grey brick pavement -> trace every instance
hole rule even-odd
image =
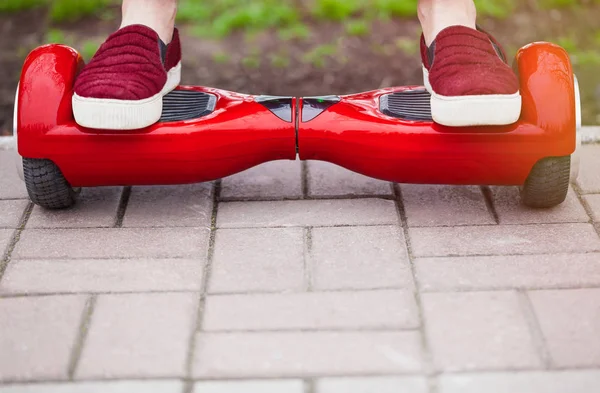
[[[27,228],[33,229],[74,228],[109,228],[115,225],[119,203],[121,198],[122,188],[117,187],[90,188],[83,189],[78,200],[78,204],[67,212],[56,212],[43,209],[38,206],[34,206],[31,214],[27,223]]]
[[[180,393],[594,393],[600,385],[600,170],[600,145],[586,145],[580,180],[575,184],[566,203],[552,210],[536,211],[520,206],[515,187],[466,187],[395,185],[367,178],[327,163],[283,161],[265,164],[214,183],[176,187],[117,187],[83,190],[78,207],[66,212],[46,212],[29,204],[22,184],[14,173],[10,150],[0,153],[0,393],[123,393],[127,392]]]

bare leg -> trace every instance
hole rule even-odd
[[[422,27],[425,38],[426,44],[430,45],[436,37],[438,33],[448,27],[459,25],[472,28],[476,28],[476,18],[477,14],[475,5],[473,0],[419,0],[418,9],[418,14]]]
[[[171,41],[172,37],[177,9],[177,0],[123,0],[122,7],[123,17],[121,27],[125,27],[131,25],[139,24],[147,26],[156,31],[162,41],[168,44]]]

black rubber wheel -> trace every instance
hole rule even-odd
[[[521,197],[522,201],[526,206],[534,208],[550,208],[559,205],[565,201],[567,196],[570,184],[571,160],[571,156],[563,157],[551,157],[540,160],[533,168],[524,186],[521,187]]]
[[[71,207],[75,204],[77,193],[64,177],[61,171],[52,161],[44,159],[37,159],[23,158],[24,179],[29,196],[33,203],[47,209],[57,210]]]

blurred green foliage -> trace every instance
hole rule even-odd
[[[235,31],[244,31],[247,37],[264,30],[275,29],[281,40],[304,39],[310,37],[311,32],[307,18],[330,22],[342,23],[345,33],[351,36],[361,36],[368,35],[375,20],[396,17],[416,17],[418,0],[179,0],[178,22],[191,25],[190,31],[199,36],[215,38],[225,37]],[[47,6],[51,26],[59,26],[61,22],[70,22],[92,15],[108,18],[116,17],[113,12],[122,0],[0,0],[0,12],[13,12],[34,7]],[[519,4],[517,0],[475,0],[479,15],[501,18],[509,17]],[[574,55],[574,60],[582,64],[600,64],[600,55],[595,52],[580,50],[578,37],[563,37],[557,42]],[[577,7],[584,3],[595,3],[600,4],[600,0],[540,0],[535,3],[541,8],[568,7]],[[327,57],[332,55],[328,44],[307,53],[305,60],[317,65],[323,65]],[[71,37],[65,37],[60,30],[52,29],[47,34],[47,41],[69,43]],[[85,41],[82,51],[84,56],[93,54],[97,49],[98,42]],[[407,53],[415,53],[414,43],[399,40],[396,44],[399,49]],[[273,64],[284,66],[287,62],[285,56],[271,58]],[[251,57],[244,63],[251,68],[258,66],[255,58]],[[600,45],[600,34],[596,42]],[[225,59],[214,59],[218,62]]]
[[[108,6],[112,5],[119,4],[121,0],[2,0],[0,3],[0,12],[13,12],[38,7],[45,6],[49,8],[49,16],[52,22],[58,22],[75,21],[85,16],[102,14]]]
[[[3,0],[0,3],[0,12],[11,12],[18,11],[44,5],[46,4],[48,0]]]
[[[360,35],[368,33],[370,20],[377,18],[402,17],[412,17],[416,15],[417,0],[249,0],[179,0],[178,21],[196,25],[195,32],[200,36],[223,37],[236,30],[260,30],[275,28],[293,33],[283,35],[290,38],[294,36],[305,37],[302,20],[308,16],[327,21],[346,21],[346,30],[349,34]],[[76,20],[89,15],[101,15],[106,12],[108,6],[120,4],[120,0],[1,0],[0,5],[0,12],[11,12],[39,6],[49,6],[50,21],[57,23]],[[518,5],[518,0],[475,0],[480,15],[487,15],[501,18],[508,17]],[[537,2],[542,8],[578,6],[582,0],[541,0]],[[600,3],[600,0],[588,0],[596,3]]]

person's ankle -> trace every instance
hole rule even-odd
[[[477,11],[473,0],[456,0],[452,1],[446,0],[420,0],[418,7],[418,15],[424,34],[426,45],[430,46],[440,32],[449,27],[454,26],[463,26],[476,29]]]
[[[465,20],[465,21],[448,22],[444,24],[440,24],[433,27],[429,29],[423,29],[423,32],[427,46],[430,46],[436,38],[440,32],[450,27],[457,26],[462,26],[470,28],[476,30],[476,22],[470,22]]]
[[[131,20],[125,21],[125,20],[120,24],[119,30],[129,26],[136,25],[140,25],[145,26],[151,29],[157,33],[159,37],[164,43],[168,45],[172,41],[174,28],[173,26],[160,27],[156,28],[156,24],[139,21],[135,21]]]

